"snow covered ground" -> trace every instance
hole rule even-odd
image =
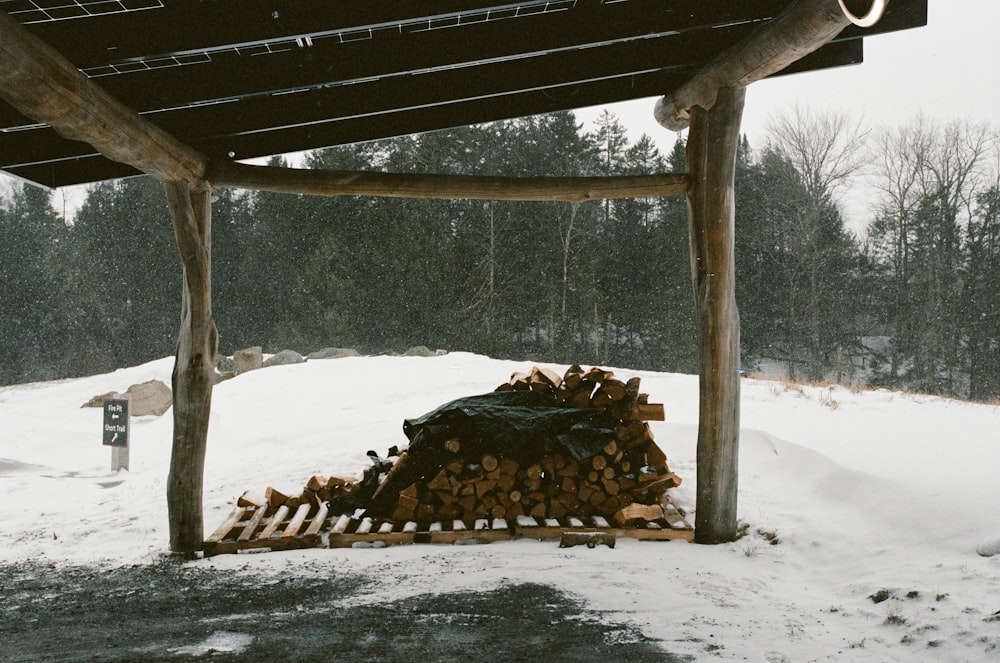
[[[257,574],[316,574],[336,567],[386,579],[373,585],[368,601],[377,602],[425,593],[494,588],[506,582],[529,581],[551,584],[663,641],[666,650],[704,660],[801,661],[1000,661],[1000,556],[978,556],[976,547],[1000,539],[1000,407],[885,391],[863,392],[749,380],[743,382],[739,517],[749,525],[749,536],[731,544],[710,547],[678,542],[619,541],[617,548],[558,548],[555,542],[515,541],[476,546],[414,546],[222,556],[190,563]],[[92,396],[158,377],[169,383],[172,357],[105,375],[0,388],[0,564],[33,560],[57,566],[141,564],[157,560],[167,548],[165,484],[171,441],[172,416],[133,418],[131,472],[110,473],[110,449],[101,445],[102,410],[79,407]],[[418,416],[453,398],[488,391],[528,364],[454,353],[433,358],[363,357],[321,360],[254,371],[218,385],[214,394],[205,481],[206,529],[216,528],[246,488],[299,490],[311,474],[360,475],[369,462],[364,452],[404,443],[402,419]],[[615,369],[618,377],[640,376],[652,402],[664,402],[668,421],[652,423],[656,439],[685,483],[670,496],[694,520],[697,377]]]

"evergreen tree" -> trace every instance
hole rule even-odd
[[[174,354],[179,323],[181,280],[181,268],[162,185],[148,176],[96,184],[89,192],[77,215],[73,228],[74,244],[90,265],[86,272],[86,283],[93,288],[94,307],[100,312],[98,326],[88,330],[88,335],[101,344],[116,366],[126,366]]]
[[[1000,397],[1000,187],[993,186],[977,195],[975,213],[970,217],[966,235],[966,262],[963,270],[965,290],[963,300],[964,336],[967,340],[969,363],[969,397],[975,400],[993,400]]]
[[[54,378],[61,374],[60,352],[63,348],[58,295],[61,289],[60,243],[66,242],[66,227],[53,210],[50,192],[31,186],[15,185],[9,200],[0,213],[0,276],[4,285],[0,308],[0,384]]]

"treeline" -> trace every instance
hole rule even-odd
[[[695,372],[696,332],[688,253],[686,200],[682,197],[569,204],[311,197],[222,190],[213,206],[213,306],[223,353],[251,345],[305,352],[331,346],[355,348],[366,353],[398,352],[418,344],[510,358]],[[775,122],[770,143],[756,151],[744,140],[737,168],[737,267],[744,364],[750,373],[770,364],[798,378],[864,381],[985,399],[1000,396],[1000,195],[989,160],[997,145],[986,129],[960,124],[939,127],[923,122],[868,138],[841,118],[798,113]],[[4,286],[0,325],[0,383],[12,383],[100,372],[174,353],[180,306],[180,269],[162,187],[147,177],[93,185],[70,225],[55,211],[49,193],[31,187],[13,186],[0,207],[0,268]],[[606,112],[585,132],[572,113],[560,113],[309,153],[305,167],[489,175],[613,175],[685,170],[683,141],[662,155],[648,136],[631,143],[616,116]],[[884,162],[868,168],[883,193],[863,239],[847,231],[835,197],[848,177],[862,172],[865,145],[877,145]]]

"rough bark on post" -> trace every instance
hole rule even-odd
[[[170,550],[190,555],[201,548],[204,534],[202,504],[204,467],[212,390],[214,382],[214,359],[217,348],[217,333],[211,311],[211,203],[209,190],[193,190],[186,182],[170,181],[164,183],[175,236],[183,267],[183,283],[181,317],[175,364],[172,376],[174,434],[167,489]]]
[[[737,532],[737,512],[740,347],[739,342],[739,317],[735,300],[734,223],[734,185],[735,163],[745,92],[744,88],[722,88],[711,111],[695,106],[692,110],[686,158],[692,181],[688,194],[692,272],[699,327],[699,425],[697,447],[697,481],[695,541],[699,543],[720,543],[734,540]]]

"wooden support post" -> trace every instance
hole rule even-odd
[[[167,489],[168,513],[171,550],[191,556],[202,546],[204,532],[202,503],[204,467],[212,390],[214,382],[214,360],[217,348],[217,333],[211,312],[211,204],[209,190],[193,190],[185,181],[166,181],[164,185],[173,226],[183,268],[183,283],[181,319],[175,364],[172,376],[174,433]]]
[[[744,88],[722,88],[711,110],[693,106],[686,153],[687,169],[693,179],[688,194],[692,273],[698,320],[700,380],[699,389],[699,425],[697,447],[697,478],[695,542],[710,544],[733,541],[737,531],[737,510],[740,346],[739,339],[739,318],[735,298],[734,223],[734,185],[735,163],[745,92]]]

